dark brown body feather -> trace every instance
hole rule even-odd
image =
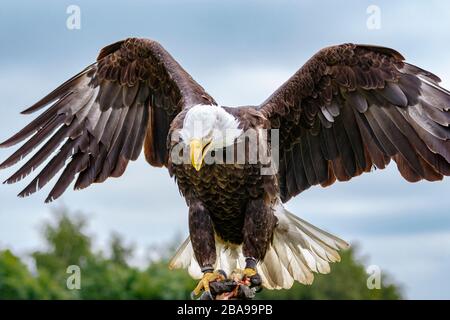
[[[242,244],[243,238],[245,213],[251,200],[263,199],[268,207],[277,199],[278,193],[276,176],[261,175],[261,164],[236,164],[205,164],[200,171],[196,171],[191,164],[174,165],[169,161],[168,168],[171,175],[175,177],[180,190],[188,204],[200,200],[210,213],[216,234],[223,240],[235,244]],[[239,120],[240,128],[245,131],[252,128],[266,128],[270,124],[254,107],[243,107],[239,108],[225,108]],[[181,128],[185,113],[181,113],[174,121],[172,125],[172,131]],[[227,158],[227,150],[223,148],[223,159]],[[177,141],[173,141],[171,147],[176,146]],[[268,230],[269,236],[273,230]]]
[[[258,166],[254,165],[241,166],[228,164],[220,164],[218,165],[206,165],[198,172],[189,165],[174,166],[172,170],[181,192],[186,199],[188,206],[191,201],[200,200],[209,211],[217,234],[223,240],[236,244],[241,244],[243,241],[243,226],[245,213],[249,200],[254,199],[260,199],[265,197],[264,183],[263,179],[269,179],[260,175]]]

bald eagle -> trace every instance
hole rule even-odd
[[[130,38],[110,45],[101,50],[96,61],[23,112],[29,114],[44,109],[41,114],[16,134],[2,143],[0,147],[9,147],[25,141],[0,167],[7,168],[19,162],[38,147],[42,146],[6,183],[16,183],[42,165],[46,165],[18,196],[26,197],[44,187],[59,171],[63,170],[45,202],[57,199],[75,179],[74,189],[81,189],[123,174],[129,162],[137,159],[143,148],[147,162],[154,167],[166,167],[175,180],[189,208],[189,237],[181,246],[170,263],[170,268],[187,268],[192,276],[201,280],[194,292],[208,291],[210,282],[224,277],[222,270],[226,273],[237,268],[242,270],[245,277],[270,289],[290,288],[295,281],[305,284],[313,283],[313,272],[326,273],[330,271],[329,263],[340,261],[338,251],[348,247],[347,243],[295,216],[283,207],[283,203],[314,185],[329,186],[336,181],[347,181],[375,168],[383,169],[394,159],[401,175],[410,182],[422,180],[437,181],[450,174],[450,92],[439,86],[440,79],[436,75],[405,62],[401,54],[391,49],[377,46],[346,44],[324,48],[316,54],[265,101],[257,106],[230,107],[220,106],[174,59],[158,42],[145,39]],[[255,162],[248,158],[251,147],[245,133],[253,129],[262,142],[262,132],[267,131],[265,149],[271,161],[278,159],[273,171],[263,173],[262,169],[268,165],[258,157]],[[234,153],[223,162],[205,161],[213,155],[227,155],[239,144],[244,144],[244,160],[239,162]]]

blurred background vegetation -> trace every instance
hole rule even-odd
[[[0,299],[188,299],[190,292],[196,284],[184,270],[168,271],[168,261],[177,245],[169,244],[158,249],[158,258],[150,260],[146,268],[139,268],[129,264],[134,254],[134,247],[125,245],[123,239],[117,234],[112,234],[107,253],[93,249],[92,240],[86,233],[87,219],[82,215],[72,215],[63,209],[55,211],[53,223],[45,223],[42,233],[46,246],[46,250],[33,252],[30,256],[20,257],[9,250],[0,248]],[[296,285],[291,290],[272,291],[264,290],[257,295],[257,299],[402,299],[401,288],[390,279],[382,277],[382,289],[369,290],[366,285],[367,277],[363,261],[355,257],[355,248],[342,253],[342,262],[332,265],[332,272],[328,275],[317,275],[312,286]],[[81,290],[71,290],[67,289],[67,279],[71,276],[66,272],[68,265],[78,265],[81,270]]]

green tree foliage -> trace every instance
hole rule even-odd
[[[8,250],[0,251],[0,299],[187,299],[196,282],[183,270],[170,271],[167,267],[168,258],[176,246],[170,245],[159,248],[158,259],[149,262],[148,268],[141,269],[129,265],[134,252],[133,247],[125,245],[122,238],[115,233],[111,237],[107,255],[93,250],[91,238],[86,233],[86,219],[81,215],[70,215],[64,210],[60,210],[55,216],[55,223],[46,223],[43,229],[43,236],[46,243],[46,250],[33,252],[31,256],[34,266],[28,266],[18,257]],[[401,299],[400,288],[386,278],[382,279],[383,288],[376,290],[369,290],[366,285],[367,277],[364,265],[356,257],[353,249],[343,253],[341,263],[333,265],[331,275],[317,275],[312,287],[297,284],[290,290],[273,291],[265,290],[258,294],[258,299]],[[81,289],[68,290],[67,281],[72,275],[66,269],[72,265],[79,266],[81,271]]]
[[[30,273],[26,266],[21,262],[19,258],[13,255],[8,249],[0,253],[0,296],[3,298],[8,298],[29,299],[38,298],[41,294],[40,289],[41,289],[37,281]]]
[[[122,237],[118,234],[117,233],[113,233],[110,240],[111,256],[111,260],[115,263],[124,266],[128,266],[128,260],[132,258],[133,254],[133,247],[131,246],[126,246],[123,241]]]

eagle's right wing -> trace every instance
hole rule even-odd
[[[215,104],[215,102],[170,55],[161,45],[154,41],[143,39],[130,38],[110,45],[101,50],[96,62],[63,84],[22,113],[29,114],[50,105],[43,113],[16,134],[1,144],[0,147],[8,147],[28,139],[19,149],[1,164],[0,168],[6,168],[15,164],[21,160],[41,144],[45,143],[24,165],[5,182],[14,183],[24,178],[42,164],[62,145],[44,168],[18,196],[28,196],[43,187],[63,168],[65,169],[46,200],[48,202],[59,197],[77,176],[75,189],[82,189],[95,182],[103,182],[109,177],[118,177],[122,175],[129,161],[138,158],[145,140],[145,153],[148,162],[156,167],[165,165],[168,157],[166,143],[170,123],[183,108],[197,104]]]

